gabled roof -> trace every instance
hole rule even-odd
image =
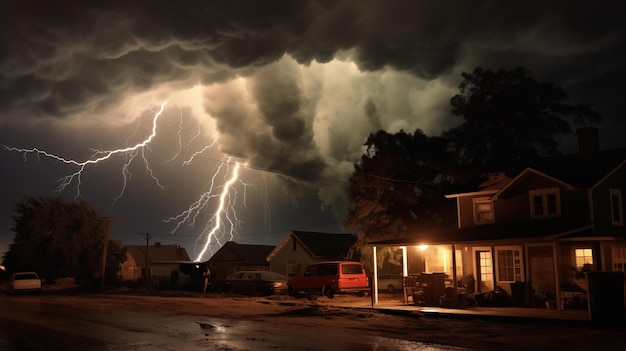
[[[147,247],[149,264],[157,262],[190,262],[190,259],[185,249],[178,245],[163,245],[159,243],[154,243],[156,244]],[[146,245],[125,245],[128,254],[132,256],[137,264],[141,265],[145,264],[146,256]]]
[[[291,231],[276,247],[268,256],[268,260],[289,243],[289,239],[292,238],[298,242],[310,255],[313,259],[344,259],[347,255],[349,249],[353,246],[357,239],[355,235],[342,233],[328,233],[301,231]]]
[[[514,188],[518,184],[529,177],[534,174],[543,177],[561,185],[569,189],[573,189],[575,187],[571,185],[556,178],[542,172],[536,170],[532,168],[526,168],[511,181],[492,197],[495,199],[497,199],[503,195],[508,191]]]
[[[220,253],[225,251],[229,252],[233,256],[238,258],[238,262],[254,265],[267,265],[267,261],[266,258],[274,248],[274,246],[266,245],[244,244],[239,244],[233,241],[229,241],[220,248],[209,260],[218,259],[221,255]]]
[[[626,147],[607,150],[598,151],[589,157],[582,157],[577,153],[546,158],[532,163],[513,178],[506,177],[502,172],[499,177],[491,175],[489,179],[479,185],[472,191],[446,195],[447,198],[484,195],[498,197],[532,174],[541,176],[559,183],[568,188],[592,188],[596,186],[612,173],[621,167],[626,167]]]
[[[578,188],[592,188],[613,171],[626,162],[626,148],[617,148],[614,149],[598,151],[588,158],[581,157],[578,153],[549,158],[531,164],[530,167]]]

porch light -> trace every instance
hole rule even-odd
[[[418,249],[421,251],[426,251],[424,250],[428,249],[428,245],[418,245]]]

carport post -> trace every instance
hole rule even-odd
[[[378,304],[378,278],[377,269],[378,271],[377,264],[377,250],[376,246],[373,246],[373,274],[372,287],[373,285],[372,294],[372,306]]]

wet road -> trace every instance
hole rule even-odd
[[[166,304],[160,300],[151,303],[149,296],[133,300],[114,297],[84,299],[84,297],[35,295],[31,296],[0,296],[0,350],[133,350],[137,351],[152,350],[223,350],[227,351],[246,350],[262,351],[269,350],[300,350],[319,351],[338,350],[361,351],[374,350],[378,351],[397,350],[465,350],[460,348],[417,342],[366,333],[355,333],[353,329],[339,327],[334,324],[325,329],[325,322],[311,323],[307,318],[289,317],[276,318],[269,314],[254,316],[228,318],[228,314],[194,313],[190,314],[176,308],[176,301]]]

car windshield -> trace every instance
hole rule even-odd
[[[38,279],[38,277],[37,275],[33,273],[28,273],[30,274],[17,274],[14,276],[14,280],[27,280]]]

